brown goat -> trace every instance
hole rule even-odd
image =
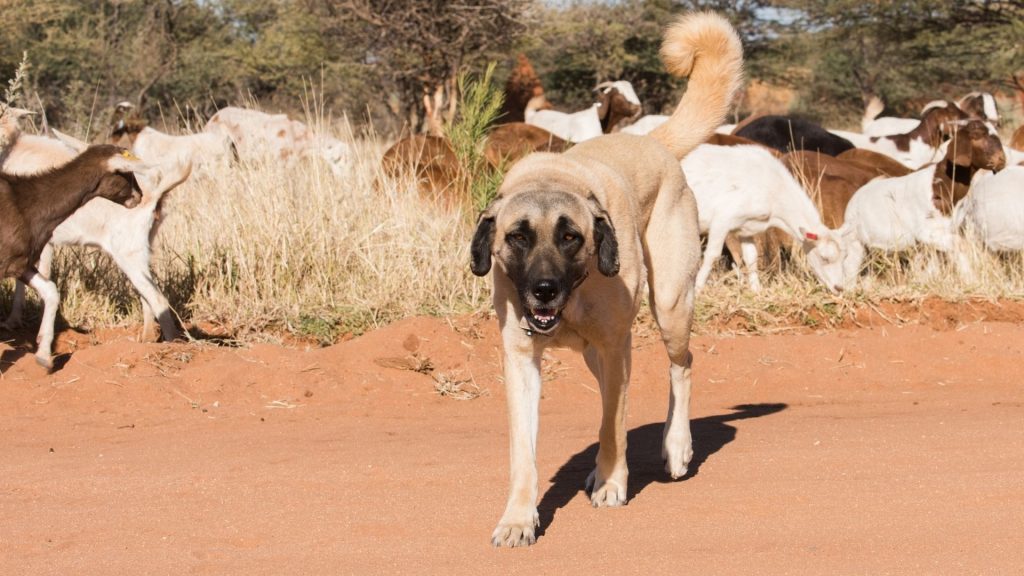
[[[887,173],[872,165],[848,158],[837,158],[809,151],[797,151],[784,155],[783,161],[789,171],[802,183],[817,205],[823,222],[829,228],[836,229],[843,225],[846,207],[855,192],[866,183],[879,176],[900,176],[909,173],[909,169],[897,163],[893,172]]]
[[[952,132],[952,126],[955,122],[968,119],[971,117],[952,102],[947,102],[945,106],[938,106],[930,108],[922,116],[920,124],[908,133],[870,138],[872,142],[887,139],[892,141],[898,151],[910,151],[911,140],[920,140],[932,148],[938,148],[942,143]]]
[[[38,336],[37,362],[48,369],[52,368],[51,350],[55,318],[59,301],[59,294],[55,284],[38,273],[36,263],[56,227],[86,202],[98,196],[128,206],[140,198],[139,188],[131,172],[146,168],[142,161],[121,148],[109,145],[92,146],[67,164],[33,176],[18,177],[0,176],[0,278],[15,277],[32,286],[44,302],[44,312]]]
[[[415,176],[420,196],[432,202],[450,207],[460,203],[454,196],[454,184],[461,174],[460,163],[449,141],[442,137],[426,135],[413,135],[401,139],[389,148],[382,157],[381,167],[384,174],[393,178],[409,172]]]
[[[945,158],[935,166],[934,170],[932,202],[942,214],[949,216],[957,203],[968,194],[971,181],[978,170],[985,169],[995,171],[1001,170],[1006,164],[1006,156],[998,137],[990,133],[986,124],[978,120],[972,120],[956,131],[949,145]]]
[[[854,148],[838,155],[837,159],[843,160],[858,164],[875,172],[875,176],[896,177],[908,174],[913,171],[908,167],[891,157],[887,155],[871,150],[859,148]]]
[[[601,123],[602,132],[606,134],[617,131],[618,127],[625,122],[627,124],[637,119],[642,113],[642,106],[636,103],[630,102],[624,94],[612,83],[608,82],[598,86],[598,95],[596,101],[601,105],[598,109],[598,116]]]
[[[484,154],[489,164],[495,168],[503,165],[507,168],[516,161],[530,153],[538,151],[553,152],[563,152],[569,147],[569,143],[542,128],[521,122],[516,122],[497,126],[490,131],[486,140]]]
[[[449,207],[459,204],[460,200],[455,197],[454,185],[461,174],[462,168],[449,141],[445,138],[433,136],[417,135],[401,139],[387,150],[381,160],[381,167],[384,174],[393,178],[403,173],[410,173],[415,175],[419,192],[424,199]],[[568,148],[569,143],[541,128],[520,122],[497,125],[489,133],[485,143],[484,154],[490,167],[508,169],[512,164],[528,154],[537,151],[561,152]]]

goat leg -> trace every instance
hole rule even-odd
[[[36,359],[37,363],[49,371],[53,369],[52,352],[52,344],[54,336],[54,327],[57,310],[59,306],[59,293],[55,284],[43,276],[35,268],[31,268],[21,275],[21,280],[35,290],[44,304],[44,309],[39,331],[37,337],[37,346]]]

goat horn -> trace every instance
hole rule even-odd
[[[615,84],[614,83],[610,81],[606,81],[598,84],[594,89],[596,91],[606,89],[611,87]]]

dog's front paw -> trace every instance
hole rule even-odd
[[[539,518],[535,509],[532,514],[532,519],[525,522],[508,522],[503,519],[494,530],[491,541],[495,547],[517,547],[533,545],[536,541],[536,528],[539,524]]]
[[[591,497],[591,502],[594,507],[613,507],[625,505],[627,501],[626,483],[625,476],[620,479],[611,478],[607,479],[600,478],[596,467],[588,477],[586,483],[586,488]]]
[[[665,462],[665,471],[675,480],[682,478],[687,474],[689,465],[693,458],[692,440],[689,434],[671,434],[666,434],[663,443],[662,456]]]

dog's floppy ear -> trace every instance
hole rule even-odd
[[[597,247],[598,263],[598,270],[604,275],[610,277],[618,274],[620,265],[617,241],[614,230],[610,222],[606,216],[595,216],[594,225],[594,240]]]
[[[598,260],[598,270],[604,275],[610,277],[617,275],[620,267],[618,246],[615,231],[607,214],[604,210],[599,208],[595,210],[593,229],[594,241],[596,247]],[[592,200],[592,205],[597,203]]]
[[[620,268],[618,244],[614,228],[607,213],[592,193],[587,199],[588,204],[594,218],[593,227],[593,233],[598,259],[598,270],[604,275],[610,277],[617,275]]]
[[[495,236],[496,222],[494,215],[488,211],[481,214],[471,244],[471,271],[477,276],[481,277],[488,274],[492,265],[491,255]]]

